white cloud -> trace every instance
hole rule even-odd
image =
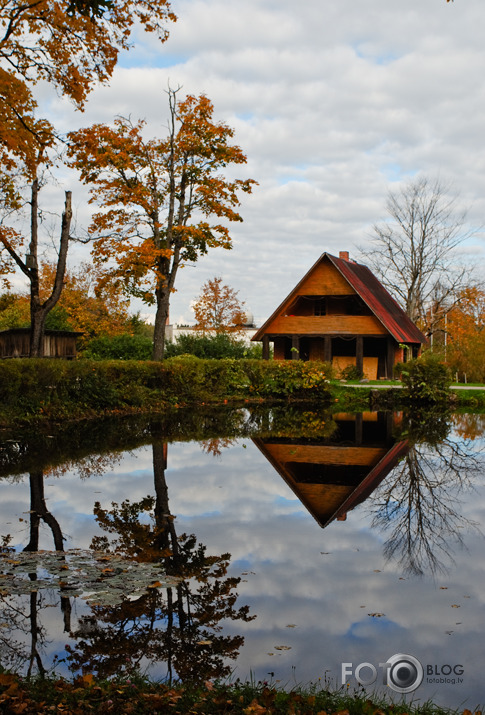
[[[241,210],[245,223],[233,227],[234,251],[215,250],[181,275],[172,302],[172,316],[190,315],[189,305],[207,279],[220,274],[239,294],[261,323],[323,251],[349,250],[354,256],[358,245],[367,244],[371,225],[383,217],[386,192],[393,183],[420,172],[452,181],[470,211],[471,222],[481,227],[485,214],[485,150],[482,139],[485,108],[483,0],[469,2],[373,0],[307,1],[300,5],[284,0],[174,0],[173,7],[179,17],[166,43],[160,47],[151,36],[136,36],[134,52],[123,55],[109,86],[94,91],[83,116],[42,87],[39,95],[50,116],[63,131],[95,121],[109,121],[117,114],[146,117],[152,134],[163,131],[166,113],[165,90],[169,82],[192,94],[206,93],[214,103],[216,116],[236,128],[236,141],[249,157],[247,166],[237,167],[239,176],[250,176],[259,182],[252,196],[243,196]],[[87,223],[86,190],[74,187],[74,201],[78,206],[78,224]],[[485,245],[483,232],[464,250],[483,261]]]

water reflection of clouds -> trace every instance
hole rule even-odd
[[[449,573],[435,578],[429,576],[403,578],[397,563],[383,559],[383,534],[370,528],[371,518],[362,504],[349,514],[346,522],[334,522],[323,531],[295,499],[293,493],[253,444],[244,440],[223,451],[218,459],[203,452],[197,442],[169,444],[166,475],[171,512],[176,515],[177,532],[195,533],[199,541],[207,545],[208,553],[232,553],[231,573],[244,579],[238,586],[240,604],[249,603],[257,619],[249,623],[227,624],[227,631],[247,636],[236,666],[235,676],[266,679],[271,671],[282,683],[307,682],[327,675],[339,686],[341,662],[381,662],[396,652],[411,653],[424,663],[461,662],[465,668],[464,686],[422,686],[412,700],[434,697],[438,703],[456,707],[469,696],[468,706],[475,705],[483,694],[481,679],[485,593],[483,566],[483,537],[474,533],[464,534],[467,550],[458,553]],[[143,447],[129,453],[104,476],[79,480],[75,469],[60,478],[46,478],[46,502],[69,537],[69,546],[88,546],[93,533],[92,505],[97,499],[105,507],[128,498],[133,502],[153,493],[152,447]],[[11,522],[2,532],[15,530],[15,543],[28,538],[27,522],[18,522],[29,510],[28,476],[20,483],[2,483],[1,523]],[[485,524],[485,489],[479,486],[472,496],[464,494],[463,515]],[[53,626],[56,620],[54,609],[45,616]],[[54,639],[51,649],[61,649],[61,640]],[[44,542],[42,548],[52,548],[52,544]]]

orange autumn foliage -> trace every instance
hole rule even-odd
[[[88,263],[82,263],[76,272],[66,272],[64,289],[58,303],[58,308],[64,311],[72,330],[83,332],[86,338],[101,335],[113,336],[127,332],[127,322],[129,318],[129,301],[123,298],[119,292],[109,285],[99,286],[99,276],[94,266]],[[47,293],[54,280],[55,270],[54,264],[43,263],[42,267],[43,289]]]
[[[460,293],[456,302],[452,309],[448,312],[446,329],[448,338],[447,355],[447,361],[453,373],[458,372],[462,380],[465,373],[468,381],[485,382],[485,290],[478,287],[473,286],[463,289]]]
[[[208,280],[202,287],[202,292],[193,306],[196,322],[195,328],[202,333],[210,332],[221,333],[241,333],[246,320],[246,316],[243,308],[245,304],[238,300],[236,291],[226,285],[222,284],[222,278],[217,277]]]
[[[18,0],[0,0],[0,158],[3,170],[15,169],[19,159],[27,165],[32,176],[38,145],[52,145],[56,140],[54,128],[46,120],[38,121],[34,116],[37,105],[31,87],[40,81],[46,81],[55,87],[63,97],[68,97],[78,108],[83,109],[89,92],[100,82],[104,83],[111,77],[120,51],[130,48],[130,34],[134,25],[140,25],[145,31],[156,34],[163,43],[167,38],[167,22],[177,20],[167,0],[118,0],[114,2],[103,0],[32,0],[23,3]]]
[[[225,124],[213,121],[213,104],[203,95],[196,97],[190,95],[183,101],[177,102],[177,91],[169,90],[169,134],[163,139],[145,139],[144,134],[145,122],[118,117],[112,126],[99,124],[69,134],[71,165],[78,169],[84,182],[92,185],[90,201],[99,205],[102,210],[95,213],[90,230],[95,239],[93,256],[97,267],[104,272],[104,280],[123,287],[126,292],[156,306],[153,359],[163,359],[169,304],[179,267],[186,262],[193,262],[213,247],[231,248],[232,242],[226,222],[243,220],[236,209],[239,205],[239,191],[250,192],[255,181],[224,178],[220,172],[231,164],[246,163],[246,157],[238,146],[229,144],[234,131]]]
[[[105,10],[98,15],[80,12],[80,3],[57,0],[34,0],[22,3],[17,0],[0,0],[0,61],[10,74],[31,83],[46,79],[79,107],[83,107],[88,93],[96,83],[107,81],[113,72],[120,50],[130,48],[130,34],[134,25],[139,23],[145,31],[156,34],[163,43],[167,38],[166,21],[176,21],[176,16],[170,9],[169,0],[118,0],[106,4]]]
[[[95,268],[87,263],[83,263],[74,271],[66,272],[63,291],[52,315],[55,324],[56,318],[62,322],[65,329],[82,332],[85,340],[93,337],[118,335],[129,332],[127,326],[130,316],[128,311],[129,301],[125,299],[110,286],[101,289],[98,285],[98,278]],[[30,322],[30,301],[27,295],[7,295],[0,302],[0,329],[27,327]],[[50,293],[54,281],[56,266],[50,262],[41,264],[40,293],[41,301]]]

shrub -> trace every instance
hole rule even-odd
[[[87,347],[83,352],[81,357],[96,360],[150,360],[152,355],[153,345],[151,338],[141,335],[133,335],[123,334],[116,336],[106,336],[95,338],[89,342]]]
[[[404,391],[403,398],[409,401],[416,401],[434,403],[438,402],[449,401],[450,397],[449,386],[451,381],[449,371],[446,365],[435,355],[431,353],[426,353],[423,357],[411,360],[403,365],[401,372],[401,378],[403,383]]]
[[[358,369],[356,365],[349,365],[342,370],[340,375],[341,379],[350,380],[359,380],[363,378],[363,374],[361,370]]]
[[[226,358],[239,359],[245,358],[258,359],[262,358],[262,347],[260,344],[248,345],[244,341],[223,333],[214,335],[199,335],[195,333],[188,333],[179,335],[176,341],[167,343],[164,357],[168,358],[185,354],[189,354],[204,359],[222,359]]]

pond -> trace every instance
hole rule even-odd
[[[485,519],[485,418],[479,415],[323,412],[301,406],[230,410],[178,411],[171,417],[110,421],[18,436],[4,431],[0,440],[0,532],[3,542],[0,557],[0,666],[19,672],[95,673],[104,676],[141,671],[160,679],[255,678],[287,688],[314,683],[386,694],[391,700],[473,708],[485,702],[484,670],[485,588],[483,523]]]

